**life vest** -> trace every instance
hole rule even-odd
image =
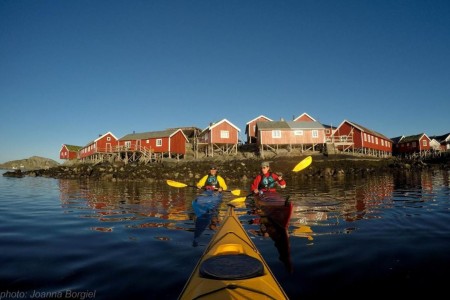
[[[217,177],[210,174],[209,174],[206,180],[205,185],[205,189],[209,190],[213,190],[220,187],[220,185],[217,179]]]
[[[261,190],[265,189],[266,190],[274,189],[275,185],[276,182],[272,176],[272,175],[271,171],[267,177],[262,174],[260,174],[261,178],[261,181],[259,182],[258,189]]]

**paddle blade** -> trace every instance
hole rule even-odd
[[[312,162],[312,157],[310,156],[308,156],[300,162],[294,167],[292,171],[294,172],[298,172],[304,169],[309,166]]]
[[[240,198],[236,198],[230,201],[231,204],[240,203],[245,202],[246,198],[247,197],[238,197]]]
[[[188,185],[180,182],[177,182],[172,180],[168,180],[166,181],[169,186],[180,188],[185,187]]]
[[[239,196],[241,193],[241,191],[239,190],[232,190],[231,193],[236,196]]]

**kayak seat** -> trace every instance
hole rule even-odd
[[[257,259],[245,254],[231,254],[227,255],[220,255],[209,258],[202,263],[199,271],[201,276],[205,278],[221,280],[235,280],[252,278],[264,275],[264,265]]]

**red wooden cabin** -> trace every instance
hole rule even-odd
[[[285,148],[289,150],[296,148],[300,148],[302,152],[308,150],[315,151],[322,147],[325,142],[325,128],[319,122],[310,120],[304,121],[297,120],[289,122],[284,121],[262,122],[257,122],[256,128],[257,138],[257,144],[260,148],[260,153],[264,154],[263,150],[269,150],[275,152],[281,148]]]
[[[196,150],[200,152],[204,152],[208,156],[214,156],[214,153],[222,154],[237,154],[237,148],[239,141],[239,135],[240,129],[226,119],[224,119],[216,123],[213,123],[205,129],[200,133],[197,141]]]
[[[114,152],[118,143],[118,139],[110,132],[106,132],[108,133],[101,135],[96,139],[90,142],[79,151],[79,158],[83,160],[92,159],[97,159],[103,154],[110,154]]]
[[[169,157],[176,156],[178,157],[186,155],[186,144],[188,140],[182,130],[174,128],[161,131],[157,131],[149,132],[128,134],[118,140],[118,152],[145,152],[156,153]]]
[[[256,143],[256,123],[259,122],[269,122],[274,121],[269,118],[262,115],[259,116],[253,119],[246,123],[246,128],[245,133],[247,136],[247,144]]]
[[[384,157],[392,155],[392,140],[377,132],[345,119],[337,128],[332,137],[331,143],[332,142],[337,150],[345,152],[350,150],[354,152],[366,155],[370,155]]]
[[[63,144],[60,151],[60,159],[64,159],[69,160],[77,159],[78,157],[79,151],[84,147],[79,146],[64,144]]]
[[[394,146],[394,154],[403,156],[408,155],[416,155],[423,156],[429,154],[431,149],[431,144],[430,146],[431,139],[424,133],[420,133],[420,134],[402,137]]]

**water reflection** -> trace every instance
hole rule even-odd
[[[256,201],[251,197],[247,202],[250,215],[254,217],[248,222],[251,224],[255,224],[259,226],[258,230],[253,229],[249,230],[250,233],[257,236],[270,237],[274,243],[279,255],[279,259],[284,265],[289,274],[293,272],[293,266],[291,258],[291,253],[288,229],[293,208],[293,204],[288,200],[284,203],[265,202],[265,203]]]
[[[162,189],[160,185],[154,184],[145,184],[136,182],[126,183],[117,183],[97,181],[93,182],[86,181],[66,180],[59,180],[60,198],[63,207],[66,213],[73,213],[78,215],[83,218],[93,218],[102,223],[112,223],[127,224],[126,226],[137,228],[165,227],[175,229],[179,229],[178,222],[192,219],[192,215],[186,213],[190,208],[190,201],[187,201],[186,190],[181,189],[173,190]],[[104,225],[90,228],[99,231],[109,232],[113,231],[113,226]]]
[[[314,241],[314,236],[320,234],[347,234],[358,229],[357,221],[383,218],[388,209],[399,206],[420,207],[425,203],[434,201],[436,192],[449,194],[449,171],[436,171],[434,172],[407,172],[400,174],[386,174],[382,175],[350,178],[311,178],[294,180],[283,193],[289,195],[294,207],[289,231],[292,235],[306,238],[310,241]],[[177,229],[197,232],[195,238],[201,235],[201,226],[211,221],[211,215],[207,215],[208,219],[196,217],[191,202],[197,195],[195,189],[174,189],[161,184],[136,182],[118,183],[93,181],[59,180],[60,198],[65,213],[77,214],[80,218],[91,218],[99,222],[90,229],[105,232],[113,232],[119,224],[132,228],[160,228]],[[221,215],[223,206],[234,196],[226,194],[218,210]],[[197,230],[194,224],[197,218]],[[219,216],[214,221],[219,222]]]

